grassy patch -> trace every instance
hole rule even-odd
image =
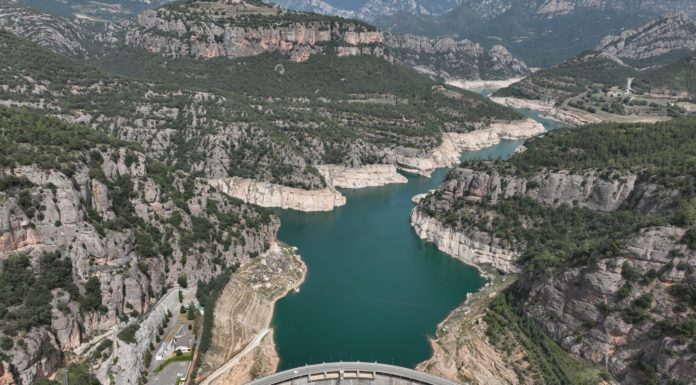
[[[172,363],[177,362],[182,362],[191,361],[193,357],[193,353],[191,352],[189,353],[185,353],[179,356],[175,356],[177,355],[171,357],[166,360],[155,369],[155,373],[159,373],[160,372],[165,368]]]

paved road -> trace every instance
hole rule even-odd
[[[267,328],[259,332],[251,342],[241,351],[226,363],[214,372],[203,381],[200,385],[209,385],[215,381],[218,377],[224,373],[228,372],[232,367],[238,364],[242,357],[243,357],[255,348],[258,347],[263,338],[271,331]]]
[[[270,375],[253,381],[246,385],[275,385],[282,383],[301,377],[305,377],[312,374],[327,372],[334,372],[342,370],[347,371],[358,371],[373,372],[385,375],[403,378],[429,385],[460,385],[452,381],[426,373],[406,368],[390,365],[375,363],[353,362],[338,362],[336,363],[326,363],[301,367]]]

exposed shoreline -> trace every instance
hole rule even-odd
[[[266,253],[240,268],[225,287],[217,303],[214,318],[214,341],[205,357],[209,367],[203,369],[206,377],[203,383],[207,385],[243,385],[258,377],[274,373],[279,363],[279,359],[275,346],[271,324],[276,302],[298,288],[305,281],[307,270],[306,265],[293,246],[274,243]]]
[[[515,253],[491,246],[482,239],[476,240],[476,234],[471,235],[458,232],[426,214],[416,206],[411,212],[411,225],[419,238],[432,243],[441,251],[450,256],[476,268],[488,281],[480,290],[468,294],[464,302],[451,311],[444,320],[437,325],[435,337],[428,339],[433,352],[431,357],[417,365],[417,369],[458,382],[470,382],[481,385],[503,385],[518,384],[519,380],[514,370],[506,364],[502,354],[488,342],[485,323],[483,319],[488,305],[492,299],[515,280],[517,269],[514,265]]]
[[[427,157],[419,157],[397,156],[397,164],[402,170],[426,176],[430,176],[435,169],[451,167],[459,164],[462,154],[467,151],[476,151],[499,144],[502,140],[511,140],[526,139],[544,133],[546,128],[540,123],[530,118],[519,121],[492,123],[489,127],[465,133],[448,132],[443,134],[443,143]]]
[[[406,183],[408,179],[397,170],[429,177],[433,171],[439,168],[451,167],[460,163],[460,159],[464,151],[474,151],[493,146],[504,140],[526,139],[545,132],[543,125],[531,119],[509,122],[494,122],[485,128],[464,133],[446,132],[442,134],[442,144],[424,156],[408,156],[395,153],[396,164],[383,164],[369,165],[353,168],[337,165],[320,165],[316,167],[329,186],[323,189],[308,190],[253,180],[248,178],[234,177],[208,180],[209,184],[224,193],[245,202],[261,206],[296,210],[305,212],[328,211],[346,204],[346,197],[335,188],[355,189],[382,186],[395,183]]]
[[[495,90],[507,87],[511,85],[524,79],[523,77],[516,77],[512,78],[497,80],[475,80],[453,79],[447,80],[446,84],[459,88],[475,92],[479,91],[488,90]]]
[[[490,101],[513,108],[533,110],[539,112],[542,117],[574,126],[578,126],[588,124],[601,122],[602,120],[596,117],[585,114],[578,113],[556,107],[552,104],[536,100],[532,100],[509,97],[490,97]]]

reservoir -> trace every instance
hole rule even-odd
[[[415,195],[436,188],[446,176],[447,169],[436,170],[430,178],[408,175],[408,183],[353,190],[340,190],[347,198],[347,204],[330,212],[308,213],[285,210],[278,210],[282,225],[278,237],[282,241],[297,247],[308,268],[307,277],[299,292],[288,295],[276,304],[273,322],[276,346],[281,360],[280,370],[308,364],[344,360],[374,361],[414,368],[419,363],[429,358],[432,352],[427,338],[434,335],[438,323],[465,300],[467,293],[477,291],[485,282],[475,269],[437,250],[435,246],[419,239],[409,225],[409,215],[414,205],[410,199]],[[505,141],[493,147],[463,154],[462,160],[509,158],[522,141]],[[530,111],[521,111],[526,115],[538,120],[549,130],[558,127],[553,122],[542,119]]]

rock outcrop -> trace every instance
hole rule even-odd
[[[127,28],[125,43],[130,46],[143,48],[151,52],[174,58],[183,57],[211,58],[216,57],[247,57],[269,52],[278,52],[297,62],[305,62],[311,55],[326,52],[329,46],[334,45],[333,52],[339,56],[373,55],[383,57],[388,57],[382,45],[384,39],[383,34],[372,27],[361,23],[304,14],[295,14],[268,6],[241,2],[228,4],[221,2],[194,2],[142,12]]]
[[[347,188],[354,189],[368,187],[381,186],[394,183],[406,183],[407,179],[397,171],[396,165],[369,165],[356,168],[349,168],[344,166],[334,165],[321,165],[316,167],[328,185],[338,188]]]
[[[618,35],[604,37],[595,47],[595,50],[608,53],[621,59],[645,59],[662,55],[677,50],[696,50],[696,23],[690,20],[685,13],[680,12],[671,14],[653,21],[638,28],[625,31]]]
[[[486,52],[479,44],[466,39],[458,40],[450,36],[444,36],[432,39],[426,37],[408,34],[402,35],[386,34],[385,45],[389,47],[396,61],[411,66],[424,73],[431,74],[447,79],[464,79],[468,80],[491,79],[504,79],[525,76],[531,72],[523,61],[513,58],[507,49],[501,45],[496,45]]]
[[[438,220],[428,215],[417,207],[412,210],[410,219],[411,225],[421,239],[434,243],[438,249],[470,265],[478,267],[489,266],[502,272],[509,273],[517,272],[519,270],[514,264],[518,254],[513,251],[507,250],[497,245],[494,239],[489,234],[479,231],[474,231],[467,233],[449,227]]]
[[[530,118],[523,121],[515,121],[507,123],[498,122],[492,123],[489,127],[465,133],[457,133],[453,132],[443,133],[442,143],[427,156],[411,156],[397,153],[396,162],[398,167],[406,171],[428,175],[437,168],[450,167],[460,163],[461,154],[465,151],[473,151],[492,146],[504,140],[515,140],[529,138],[545,132],[544,126]]]
[[[346,198],[332,187],[318,190],[308,190],[290,187],[238,177],[209,180],[209,184],[229,196],[240,199],[245,202],[265,207],[275,207],[305,211],[329,211],[346,203]]]
[[[489,199],[494,205],[498,200],[518,196],[523,196],[531,198],[545,205],[554,207],[564,205],[588,208],[592,210],[606,212],[614,211],[629,199],[641,199],[642,196],[634,198],[633,194],[636,187],[637,176],[632,174],[601,176],[595,172],[589,171],[582,174],[574,174],[567,172],[543,172],[529,178],[501,175],[496,172],[480,171],[460,168],[453,171],[454,177],[445,182],[441,187],[444,200],[450,201],[460,199],[474,200]],[[635,205],[641,205],[638,201]]]
[[[608,367],[610,371],[623,378],[622,383],[640,383],[644,375],[632,362],[655,362],[658,372],[681,378],[695,378],[694,353],[688,351],[688,345],[677,338],[660,332],[659,322],[669,324],[680,317],[678,307],[685,305],[676,300],[669,289],[687,282],[691,279],[688,272],[696,269],[696,251],[688,249],[677,241],[684,235],[684,229],[673,227],[653,227],[644,229],[629,240],[623,256],[615,259],[593,263],[588,266],[571,269],[548,281],[532,283],[525,306],[526,312],[542,326],[545,331],[568,350],[596,364]],[[646,293],[650,295],[645,320],[632,322],[626,315],[635,310],[635,301]],[[630,268],[639,277],[643,277],[640,283],[632,283],[627,272]],[[625,284],[639,286],[625,295],[618,293]]]

